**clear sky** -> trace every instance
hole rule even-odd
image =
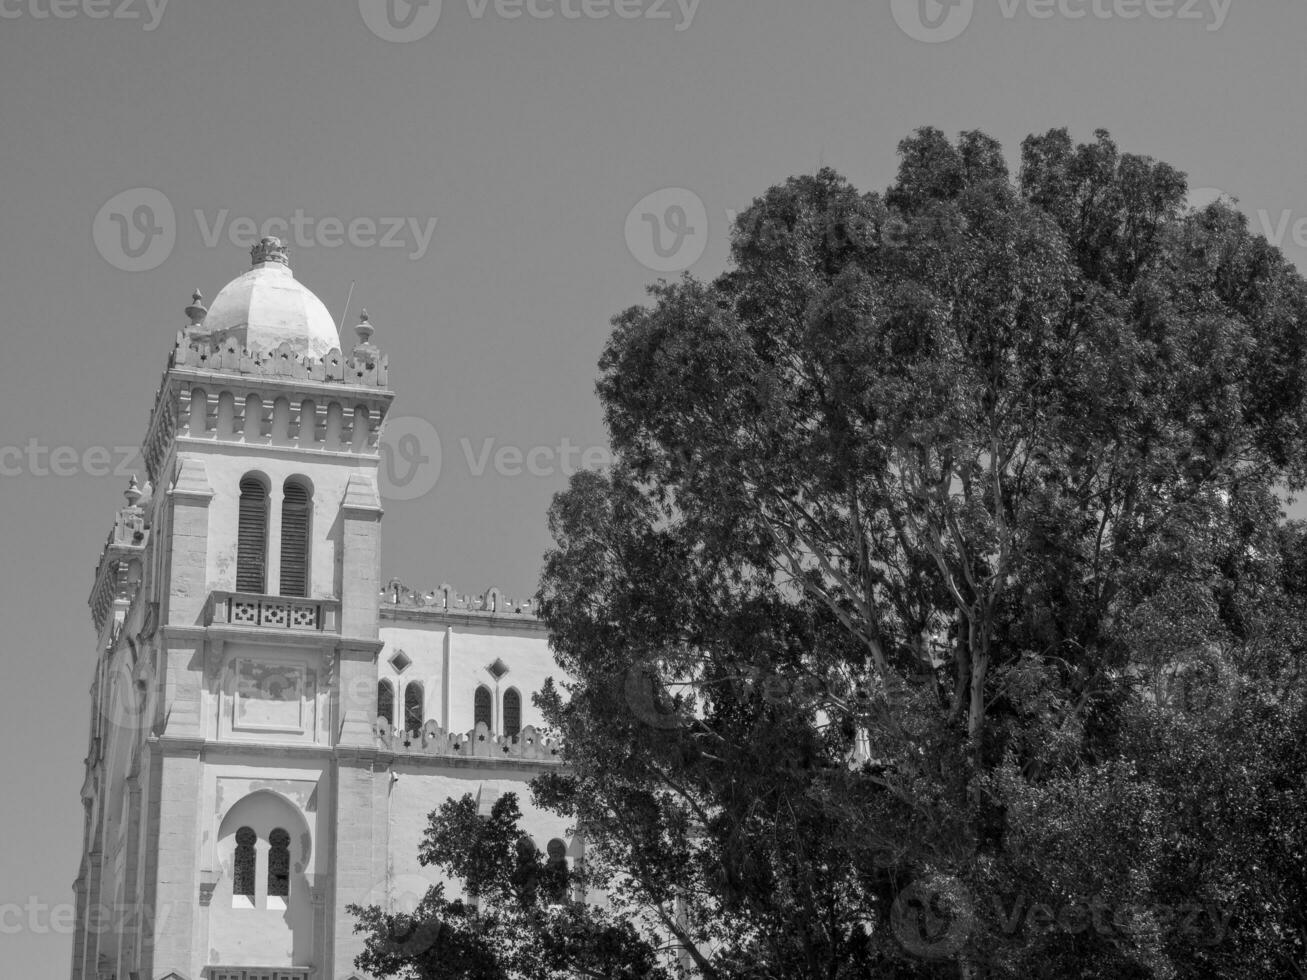
[[[1161,157],[1191,174],[1193,185],[1231,193],[1301,267],[1307,260],[1306,128],[1302,119],[1307,4],[1278,0],[978,0],[947,9],[930,0],[458,0],[415,6],[381,0],[0,0],[0,320],[0,493],[3,504],[0,688],[0,970],[23,980],[66,977],[71,949],[65,914],[81,846],[80,788],[94,650],[87,600],[94,566],[126,482],[122,447],[138,446],[168,352],[193,288],[211,296],[249,266],[245,238],[268,218],[285,219],[293,269],[339,315],[354,280],[353,312],[368,307],[398,392],[396,478],[384,524],[384,572],[416,586],[531,593],[547,539],[543,513],[582,449],[604,445],[592,381],[611,315],[642,300],[644,284],[696,257],[692,272],[711,276],[725,265],[728,217],[773,183],[828,163],[864,189],[881,189],[893,178],[896,142],[920,125],[987,131],[1014,153],[1024,135],[1066,125],[1081,140],[1104,126],[1125,150]]]

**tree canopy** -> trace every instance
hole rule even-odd
[[[1307,483],[1307,283],[1226,201],[1189,209],[1185,175],[1162,162],[1120,152],[1105,132],[1078,146],[1063,129],[1025,140],[1015,176],[992,138],[923,129],[901,143],[898,179],[882,194],[859,192],[829,168],[773,186],[737,219],[730,268],[711,283],[688,277],[651,286],[651,302],[616,316],[597,384],[616,461],[608,473],[579,473],[553,504],[540,600],[566,686],[546,689],[540,705],[566,742],[566,770],[535,781],[536,801],[573,818],[587,841],[583,881],[608,899],[544,913],[540,898],[515,904],[517,945],[536,950],[526,961],[482,944],[498,972],[472,973],[402,958],[372,964],[426,978],[700,975],[711,980],[895,977],[1307,977],[1307,722],[1302,695],[1307,537],[1280,512],[1284,496]],[[484,871],[451,870],[483,892]],[[435,837],[455,816],[432,814]]]

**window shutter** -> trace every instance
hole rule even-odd
[[[304,597],[308,595],[308,571],[309,495],[305,487],[296,483],[286,483],[282,507],[280,585],[281,596]]]
[[[267,531],[267,492],[261,482],[254,478],[244,478],[240,484],[241,493],[239,503],[237,557],[237,591],[261,594],[265,592],[265,570]]]
[[[404,696],[405,700],[404,725],[405,731],[416,733],[421,731],[425,721],[424,712],[424,692],[421,683],[410,683],[405,688]]]
[[[489,690],[483,686],[479,686],[476,690],[474,700],[474,724],[485,724],[488,730],[492,727],[491,696]]]
[[[255,894],[255,843],[258,837],[250,827],[241,827],[235,835],[236,847],[234,855],[234,870],[233,895],[243,896],[253,898]]]
[[[283,828],[273,829],[269,836],[268,869],[268,896],[285,898],[289,896],[290,875],[289,834]]]
[[[508,736],[516,736],[521,730],[521,697],[517,690],[511,689],[504,694],[503,701],[503,714],[504,734]]]

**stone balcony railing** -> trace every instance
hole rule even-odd
[[[237,626],[310,632],[338,632],[340,601],[332,599],[285,597],[236,592],[215,591],[211,593],[205,607],[203,621],[205,626]]]
[[[413,755],[479,759],[498,759],[561,763],[561,743],[544,737],[534,726],[525,726],[516,736],[500,736],[492,734],[483,722],[467,733],[446,732],[436,721],[428,721],[421,730],[408,732],[394,729],[386,718],[380,716],[373,727],[378,744],[391,751]]]

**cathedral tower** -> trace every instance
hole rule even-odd
[[[559,762],[558,749],[539,734],[530,696],[553,670],[543,628],[529,608],[491,591],[472,599],[444,587],[423,593],[380,579],[379,438],[393,399],[386,362],[364,313],[349,353],[342,353],[335,324],[320,300],[294,278],[279,240],[265,239],[252,249],[253,267],[220,291],[207,311],[196,293],[157,394],[142,450],[149,482],[130,485],[98,565],[91,602],[98,647],[83,800],[85,815],[83,856],[77,880],[72,980],[351,980],[360,946],[349,904],[412,905],[434,879],[415,859],[425,816],[443,800],[471,793],[487,808],[502,792],[518,791],[532,836],[558,861],[578,858],[582,842],[556,817],[533,810],[521,790],[531,776]]]

